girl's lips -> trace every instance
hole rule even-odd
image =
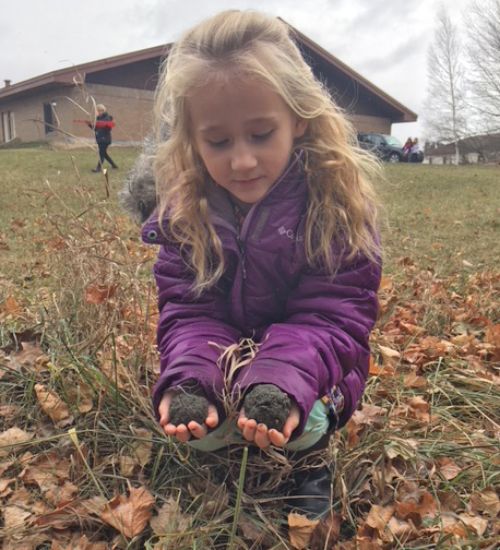
[[[244,184],[242,185],[255,183],[258,181],[263,177],[261,176],[249,179],[234,180],[234,183],[239,184]]]

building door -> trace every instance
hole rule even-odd
[[[48,134],[54,131],[54,124],[53,109],[51,103],[44,103],[43,108],[44,112],[45,134]]]
[[[2,124],[2,131],[3,141],[6,142],[10,141],[15,138],[15,134],[14,117],[13,113],[9,111],[5,111],[7,112],[2,112],[2,116],[1,120]]]

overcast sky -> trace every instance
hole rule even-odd
[[[4,79],[11,79],[13,83],[70,66],[175,41],[184,30],[209,15],[228,8],[258,9],[281,17],[393,97],[420,115],[426,92],[426,67],[427,51],[433,36],[436,12],[442,3],[453,18],[459,18],[471,0],[422,0],[408,2],[403,0],[247,0],[0,0],[0,86]],[[411,136],[426,137],[422,123],[393,125],[393,134],[402,139]]]

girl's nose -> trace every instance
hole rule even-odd
[[[242,172],[250,170],[257,166],[257,160],[250,147],[246,146],[238,146],[233,149],[231,160],[231,169],[235,172]]]

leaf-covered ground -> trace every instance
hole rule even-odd
[[[371,374],[362,408],[333,440],[327,459],[335,469],[332,514],[320,524],[281,511],[279,476],[291,467],[281,453],[261,454],[236,449],[219,455],[200,455],[163,438],[151,413],[149,396],[159,363],[155,350],[156,301],[150,271],[155,252],[139,243],[137,228],[117,209],[116,192],[137,151],[122,149],[112,151],[122,169],[105,177],[89,173],[95,161],[92,151],[0,150],[0,258],[0,538],[3,550],[51,550],[263,548],[361,549],[420,548],[497,548],[500,542],[499,366],[500,362],[499,268],[500,171],[499,167],[462,167],[390,166],[380,191],[388,222],[384,225],[385,273],[380,292],[381,315],[374,334]]]

